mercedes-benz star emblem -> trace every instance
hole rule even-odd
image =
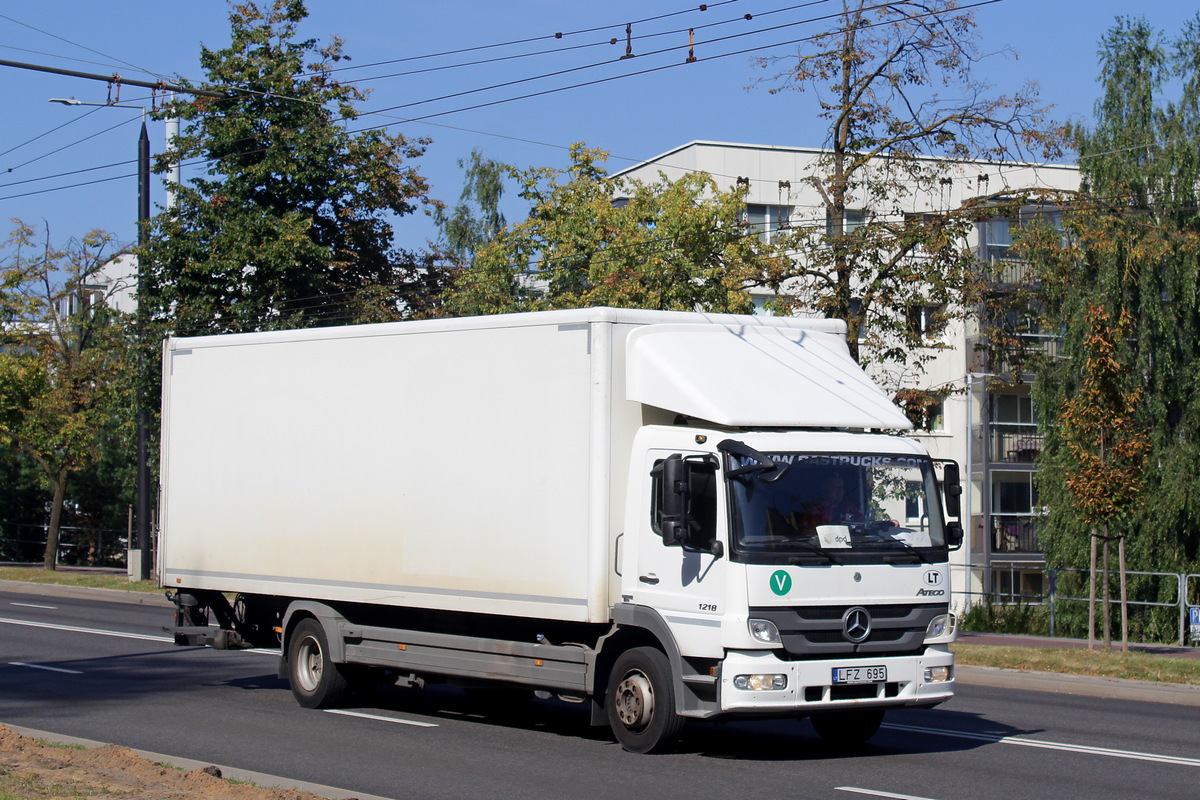
[[[861,643],[869,637],[871,626],[871,618],[869,612],[863,607],[853,607],[846,611],[843,617],[843,632],[846,639],[854,643]]]

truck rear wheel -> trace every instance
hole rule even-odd
[[[636,753],[661,752],[673,744],[683,724],[683,719],[677,715],[669,661],[661,651],[650,647],[639,647],[627,651],[617,658],[610,676],[605,704],[609,723],[618,741],[625,750]]]
[[[855,746],[863,744],[877,732],[885,715],[882,709],[864,709],[815,715],[810,719],[818,734],[828,743],[838,746]]]
[[[316,619],[305,619],[298,623],[291,637],[288,650],[288,671],[291,690],[298,703],[304,708],[327,708],[339,705],[347,697],[350,686],[341,665],[330,660],[328,643],[322,626]]]

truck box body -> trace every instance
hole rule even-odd
[[[648,718],[652,688],[681,716],[710,717],[741,713],[818,713],[874,705],[930,705],[953,692],[945,634],[946,602],[947,567],[937,486],[924,450],[911,440],[878,434],[911,424],[850,358],[841,321],[598,309],[174,339],[164,347],[158,579],[177,593],[177,641],[198,634],[221,647],[277,634],[298,701],[322,705],[341,688],[328,680],[344,664],[362,664],[402,674],[547,688],[593,702],[630,750],[656,749],[672,734],[671,719]],[[892,526],[881,555],[862,545],[863,522],[824,524],[790,555],[781,552],[784,491],[800,495],[834,472],[858,484],[851,488]],[[891,609],[892,643],[851,637],[854,615]],[[734,687],[733,667],[776,670],[769,678],[794,688],[775,692]],[[867,687],[830,686],[853,678],[866,657]],[[846,628],[833,646],[808,628]],[[220,617],[220,631],[206,626],[209,607]],[[761,639],[763,620],[783,637]]]
[[[676,339],[636,364],[634,379],[675,407],[663,409],[626,399],[625,339],[641,326],[710,322],[710,315],[590,310],[169,340],[165,353],[160,566],[163,585],[595,622],[609,620],[612,548],[620,531],[630,443],[644,424],[670,424],[678,413],[721,414],[720,400],[746,420],[777,414],[779,391],[764,394],[742,351],[718,352],[709,341],[695,347],[686,328],[663,331]],[[804,332],[839,330],[827,320],[775,320],[773,329]],[[762,326],[762,320],[725,318],[735,324]],[[836,403],[816,403],[824,411],[836,410]],[[735,398],[713,398],[720,387]],[[706,374],[721,379],[697,387]]]

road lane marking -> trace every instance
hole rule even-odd
[[[154,636],[141,634],[121,632],[56,624],[13,619],[0,617],[0,623],[70,632],[83,633],[158,642],[174,643],[173,637]]]
[[[47,605],[27,603],[11,602],[10,605],[29,608],[33,608],[51,610],[57,610],[58,607]]]
[[[860,787],[835,787],[836,790],[866,795],[894,800],[932,800],[931,798],[927,798],[916,796],[859,788]]]
[[[80,671],[34,664],[22,662],[7,662],[12,666],[24,667],[55,672],[59,673],[80,675],[85,674]]]
[[[401,724],[420,727],[438,727],[436,723],[431,723],[404,719],[338,709],[324,709],[329,713],[362,718],[393,723]]]
[[[1200,759],[1123,750],[1032,739],[1013,736],[1002,736],[943,729],[927,728],[896,724],[883,724],[882,728],[900,731],[923,733],[986,742],[1103,756],[1185,766],[1200,767]]]

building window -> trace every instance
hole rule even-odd
[[[843,224],[843,234],[848,235],[857,229],[865,225],[868,220],[868,212],[865,210],[856,210],[848,209],[844,211]],[[826,210],[826,237],[834,237],[834,222],[833,217],[828,207]]]
[[[1030,395],[994,395],[994,406],[995,422],[1009,424],[1019,424],[1035,426],[1039,422],[1036,408]]]
[[[943,305],[930,305],[926,306],[912,305],[906,311],[906,322],[909,333],[915,336],[933,335],[939,332],[944,326]]]
[[[1037,492],[1032,472],[993,472],[992,477],[992,509],[994,514],[1032,515],[1037,504]]]
[[[905,495],[906,523],[924,525],[928,513],[923,490],[923,485],[919,482],[907,482]]]
[[[939,396],[925,408],[923,429],[930,432],[946,432],[945,418],[944,399]]]
[[[764,242],[768,243],[778,238],[781,232],[789,227],[792,210],[792,206],[778,205],[747,204],[742,216],[742,223],[758,232],[760,239]]]

